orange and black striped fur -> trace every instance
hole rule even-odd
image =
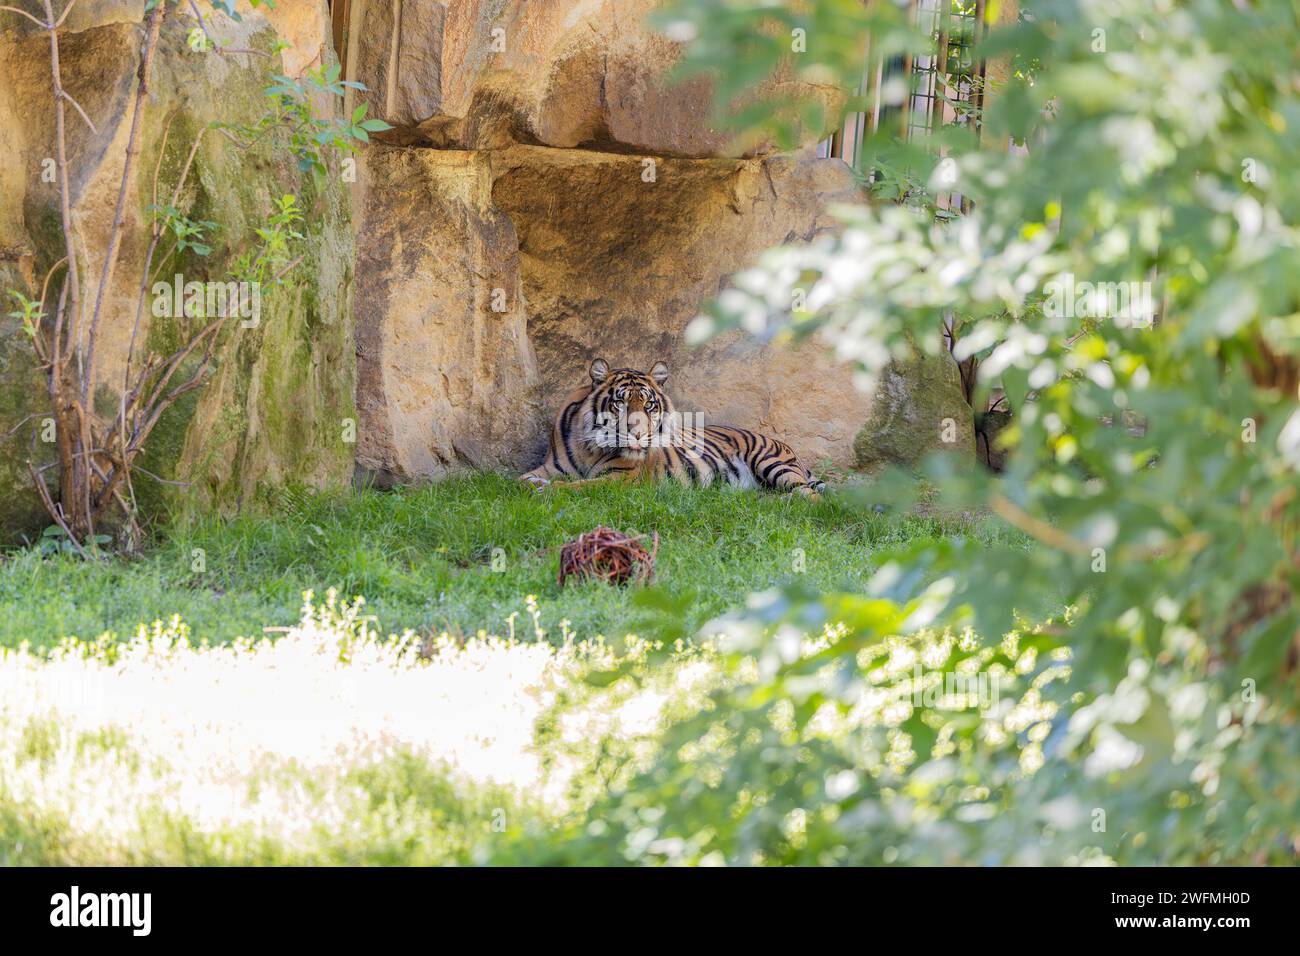
[[[520,477],[540,489],[559,477],[583,482],[675,479],[686,484],[708,485],[719,479],[740,487],[762,486],[816,498],[825,485],[799,463],[789,446],[770,437],[730,426],[695,426],[683,423],[663,389],[669,370],[663,362],[657,362],[648,374],[628,368],[611,369],[606,361],[598,359],[590,365],[591,386],[574,391],[567,398],[553,426],[549,449],[541,465]]]

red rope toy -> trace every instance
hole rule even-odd
[[[561,552],[559,570],[559,583],[562,587],[569,576],[599,580],[620,584],[633,580],[640,585],[652,580],[658,544],[657,531],[653,536],[652,548],[648,550],[637,540],[645,536],[629,536],[619,531],[601,526],[583,534],[564,545]]]

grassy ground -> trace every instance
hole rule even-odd
[[[656,582],[670,598],[690,605],[685,618],[691,628],[744,600],[745,594],[797,579],[817,591],[856,587],[875,569],[881,549],[929,537],[959,534],[1000,535],[989,523],[950,518],[884,515],[851,506],[833,494],[819,503],[762,493],[675,486],[554,489],[539,495],[506,478],[487,475],[398,492],[327,495],[288,493],[277,515],[207,522],[161,539],[137,560],[44,559],[29,550],[0,559],[0,646],[47,645],[63,637],[130,636],[138,625],[180,614],[197,637],[218,643],[297,622],[305,589],[337,588],[342,596],[363,595],[384,629],[473,634],[482,629],[505,635],[510,614],[523,611],[527,594],[538,596],[549,638],[559,640],[558,622],[565,619],[580,637],[638,632],[652,637],[654,624],[631,604],[629,591],[598,584],[557,586],[558,551],[565,541],[600,524],[660,536]]]
[[[546,643],[485,639],[393,642],[338,605],[322,604],[286,633],[252,642],[196,647],[186,642],[183,626],[164,626],[130,642],[65,644],[51,655],[0,649],[0,865],[470,864],[503,851],[528,830],[546,831],[568,815],[582,812],[600,790],[584,783],[593,739],[618,747],[653,730],[668,696],[653,685],[588,692],[581,677],[589,665],[611,666],[616,659],[602,645],[582,642],[555,648]],[[542,743],[534,730],[564,694],[565,708]],[[682,694],[681,666],[657,670],[657,684]]]
[[[653,756],[661,727],[702,707],[702,694],[721,677],[712,649],[684,643],[631,681],[589,683],[584,676],[594,662],[607,672],[618,652],[633,658],[645,645],[627,636],[661,637],[660,620],[687,634],[756,591],[793,581],[819,591],[858,587],[879,565],[886,549],[934,536],[973,535],[986,542],[1003,533],[988,521],[876,513],[834,493],[819,503],[762,493],[658,487],[553,488],[541,496],[502,477],[482,476],[393,493],[287,494],[274,515],[211,521],[161,536],[137,559],[82,560],[19,550],[0,559],[0,864],[433,863],[551,860],[553,833],[582,834],[593,803]],[[658,617],[629,589],[596,584],[557,586],[560,545],[599,524],[659,536],[656,592],[677,611]],[[322,599],[328,588],[365,597],[377,627]],[[132,640],[139,624],[183,618]],[[302,593],[314,589],[318,608],[304,617]],[[415,638],[390,642],[384,635],[409,628]],[[66,636],[94,641],[54,648]]]

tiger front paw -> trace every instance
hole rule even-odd
[[[795,489],[797,493],[811,501],[821,501],[821,493],[825,488],[825,484],[819,481],[801,486]]]
[[[546,489],[551,483],[550,479],[534,474],[527,474],[522,476],[520,480],[530,485],[535,492],[540,493]]]

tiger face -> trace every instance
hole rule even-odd
[[[648,449],[666,444],[670,436],[673,418],[671,402],[663,389],[669,370],[663,361],[655,363],[649,374],[626,368],[611,369],[604,359],[596,359],[590,366],[592,389],[587,401],[587,413],[584,418],[588,445],[606,452],[617,450],[624,458],[640,459],[645,457]]]

